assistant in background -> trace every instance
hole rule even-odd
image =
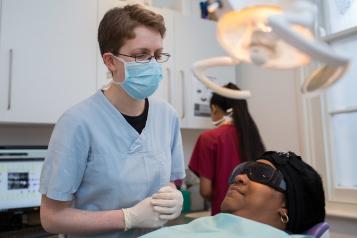
[[[216,128],[203,132],[199,137],[197,141],[188,167],[200,178],[200,192],[203,197],[211,202],[212,209],[210,214],[214,215],[220,212],[220,207],[228,188],[228,179],[234,167],[242,162],[254,160],[260,156],[265,150],[265,148],[258,129],[254,121],[249,112],[247,101],[242,99],[230,99],[213,93],[210,101],[211,115],[212,120]],[[229,83],[223,87],[235,90],[240,90],[234,83]]]

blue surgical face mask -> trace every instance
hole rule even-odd
[[[148,63],[126,62],[120,58],[113,55],[114,58],[122,62],[123,62],[125,70],[125,78],[123,82],[118,82],[112,81],[112,84],[120,85],[126,92],[129,96],[137,100],[142,100],[152,95],[156,91],[159,86],[159,84],[162,79],[162,65],[158,63],[154,60],[152,60]]]

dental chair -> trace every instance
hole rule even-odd
[[[329,224],[326,222],[322,222],[315,225],[309,229],[305,232],[304,233],[304,234],[313,236],[315,238],[329,238]]]

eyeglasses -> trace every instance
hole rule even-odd
[[[129,55],[118,53],[117,55],[125,56],[127,57],[134,58],[136,63],[148,63],[153,59],[151,58],[155,58],[156,62],[161,63],[167,62],[169,59],[171,55],[167,53],[160,53],[155,55],[145,54]]]
[[[228,183],[231,184],[235,183],[235,177],[240,174],[246,174],[250,180],[259,183],[266,185],[273,188],[278,191],[284,193],[286,192],[286,183],[284,179],[283,175],[280,171],[275,169],[269,165],[263,163],[255,162],[245,162],[235,167],[229,179]]]

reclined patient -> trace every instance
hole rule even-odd
[[[270,151],[265,153],[255,162],[248,162],[238,165],[233,171],[229,180],[230,185],[224,200],[221,205],[221,211],[224,212],[211,217],[205,217],[194,220],[188,224],[166,227],[142,236],[146,238],[157,237],[183,237],[187,238],[194,237],[239,237],[243,238],[250,237],[271,237],[275,238],[286,237],[309,237],[292,234],[300,234],[316,224],[324,221],[325,217],[325,201],[323,187],[321,178],[317,172],[310,166],[301,160],[302,158],[291,152],[285,153]]]

